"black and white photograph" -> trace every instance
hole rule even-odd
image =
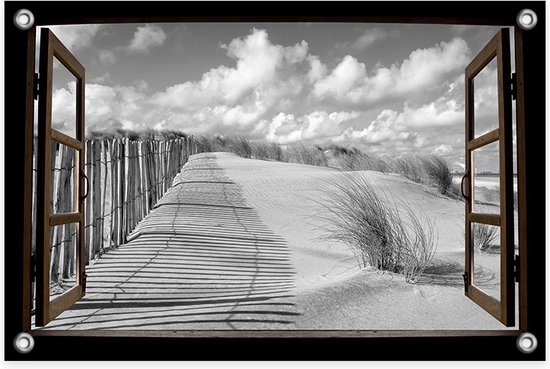
[[[542,16],[526,6],[511,23],[496,21],[398,21],[388,18],[332,20],[328,17],[215,19],[211,20],[143,15],[125,20],[79,15],[73,20],[49,24],[22,4],[9,20],[27,35],[25,129],[25,238],[23,254],[23,343],[18,352],[32,351],[33,337],[95,335],[199,334],[232,335],[338,334],[369,332],[470,335],[510,337],[511,350],[532,353],[538,344],[527,314],[529,285],[536,284],[527,271],[535,263],[526,231],[535,229],[534,216],[527,212],[527,174],[544,177],[544,165],[537,174],[526,171],[526,118],[529,114],[526,47],[531,28],[545,26]]]

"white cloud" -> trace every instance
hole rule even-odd
[[[367,30],[356,40],[350,45],[354,49],[362,50],[372,45],[377,41],[385,39],[389,35],[379,28],[373,28]]]
[[[61,88],[52,92],[52,127],[64,133],[72,134],[74,135],[76,124],[76,82],[72,81],[67,84],[66,88]]]
[[[87,130],[96,130],[116,128],[145,128],[161,121],[167,113],[161,111],[150,105],[148,93],[139,82],[136,86],[108,86],[96,83],[87,83],[85,87],[86,91],[85,102],[86,126]],[[74,123],[75,109],[76,104],[75,83],[71,81],[66,88],[61,88],[53,91],[52,115],[54,118],[52,124],[55,128],[62,129]]]
[[[347,94],[353,87],[358,85],[366,76],[366,68],[364,64],[357,61],[354,57],[347,55],[329,75],[323,79],[315,83],[313,91],[314,95],[321,98],[325,96],[333,96],[339,100],[348,99]]]
[[[453,147],[450,145],[446,144],[442,144],[438,146],[432,151],[436,154],[441,155],[446,155],[452,152],[453,152]]]
[[[307,57],[310,64],[310,68],[307,75],[309,83],[313,83],[325,77],[327,70],[326,66],[320,61],[319,57],[311,55]]]
[[[416,135],[418,130],[431,130],[449,127],[462,127],[464,120],[464,105],[454,100],[443,97],[433,102],[417,107],[412,107],[406,102],[401,113],[392,109],[385,109],[365,128],[360,129],[354,128],[348,128],[335,140],[339,142],[351,141],[366,144],[379,144],[390,141],[401,141],[415,139],[415,146],[420,147],[425,144],[420,136]]]
[[[331,138],[341,133],[343,129],[340,124],[358,117],[360,113],[356,112],[344,112],[346,111],[328,113],[324,111],[316,111],[303,117],[303,128],[302,135],[303,139],[316,140]]]
[[[400,34],[397,30],[387,31],[382,29],[378,27],[370,28],[363,31],[355,40],[342,42],[335,44],[335,48],[343,50],[345,49],[358,50],[363,50],[371,46],[377,42],[386,39],[390,37],[396,37]]]
[[[457,37],[449,42],[443,42],[427,49],[419,49],[412,52],[400,65],[396,64],[389,67],[378,67],[372,74],[368,75],[364,64],[359,62],[354,58],[348,55],[342,61],[327,77],[316,82],[313,92],[317,98],[332,98],[339,102],[360,104],[376,102],[388,98],[402,97],[411,94],[418,94],[442,86],[448,86],[447,78],[463,69],[469,60],[470,51],[465,41]]]
[[[98,55],[98,58],[100,62],[103,66],[109,66],[115,64],[116,60],[115,53],[109,50],[101,50]]]
[[[358,130],[353,128],[349,128],[340,135],[336,140],[338,142],[344,142],[349,141],[358,143],[377,144],[384,141],[402,139],[408,138],[407,133],[402,132],[404,128],[399,119],[400,116],[398,112],[390,109],[385,109],[370,123],[368,127]]]
[[[444,97],[434,102],[415,108],[410,107],[406,104],[402,113],[400,113],[396,120],[398,124],[411,128],[439,127],[460,124],[464,122],[464,105],[454,100],[446,100]]]
[[[271,123],[267,125],[267,131],[266,138],[276,141],[283,144],[291,143],[303,140],[308,140],[311,142],[318,142],[331,141],[333,137],[341,134],[344,130],[341,124],[357,118],[360,114],[354,111],[350,112],[342,111],[329,113],[325,111],[316,111],[296,118],[293,114],[280,113],[272,118]]]
[[[227,51],[228,56],[237,60],[235,68],[221,67],[212,71],[211,76],[205,76],[217,81],[223,92],[225,102],[231,104],[240,99],[243,95],[264,84],[276,83],[286,71],[292,70],[292,66],[305,60],[309,48],[305,41],[290,47],[284,47],[280,45],[273,45],[268,38],[267,32],[263,30],[253,29],[250,35],[242,39],[238,38],[231,41],[228,46],[222,45]]]
[[[166,39],[166,35],[160,26],[148,24],[144,26],[137,28],[131,41],[127,49],[130,53],[148,53],[151,49],[162,45]]]
[[[270,111],[290,109],[296,102],[297,98],[306,86],[307,77],[296,72],[297,67],[307,61],[308,47],[304,41],[289,47],[272,44],[265,30],[253,29],[247,37],[234,39],[227,45],[220,45],[227,50],[227,55],[235,60],[235,67],[231,68],[223,65],[204,73],[199,81],[181,83],[169,87],[164,91],[154,94],[151,99],[152,103],[162,108],[193,114],[203,122],[210,122],[215,125],[222,123],[226,126],[233,125],[245,128],[257,123]]]
[[[90,46],[95,36],[104,26],[97,24],[92,24],[88,25],[75,25],[53,26],[48,27],[67,48],[72,52]]]
[[[110,84],[112,81],[111,76],[109,72],[105,72],[103,75],[90,79],[89,82],[95,84]]]

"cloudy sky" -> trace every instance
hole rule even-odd
[[[327,23],[165,23],[113,25],[58,26],[50,28],[86,68],[86,125],[88,130],[120,128],[136,129],[153,128],[177,129],[194,134],[246,134],[252,137],[273,139],[283,144],[297,142],[354,146],[366,151],[395,154],[414,151],[440,153],[452,163],[463,163],[464,141],[464,68],[497,31],[496,27]],[[54,69],[54,89],[53,122],[59,128],[69,124],[74,113],[74,79],[60,66]],[[494,117],[496,110],[494,71],[476,78],[476,114],[480,120]]]

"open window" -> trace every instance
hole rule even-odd
[[[41,43],[39,72],[38,149],[37,205],[36,326],[44,326],[85,295],[84,232],[84,200],[86,196],[84,192],[85,125],[84,118],[84,101],[85,69],[49,29],[43,29],[41,33]],[[63,124],[62,128],[52,128],[52,90],[54,69],[58,72],[64,67],[75,77],[76,98],[74,110],[74,120]],[[54,206],[53,199],[53,180],[57,170],[60,184],[64,186],[64,198],[57,198]],[[63,150],[63,156],[57,168],[52,150]],[[64,282],[56,284],[52,283],[52,276]]]
[[[370,5],[368,10],[322,4],[313,15],[282,15],[278,5],[261,7],[248,13],[233,4],[201,7],[193,10],[183,4],[134,4],[131,9],[93,4],[42,5],[38,2],[24,6],[36,14],[36,26],[24,31],[13,26],[12,17],[22,4],[6,4],[6,48],[11,54],[6,63],[6,120],[19,124],[6,124],[6,171],[11,177],[5,182],[9,215],[6,219],[6,239],[15,240],[5,244],[6,266],[11,277],[4,286],[10,303],[6,305],[6,360],[51,358],[56,353],[55,347],[65,347],[63,357],[78,359],[83,345],[97,339],[103,349],[95,351],[93,359],[115,356],[124,361],[176,356],[176,360],[201,360],[204,356],[199,348],[214,346],[217,358],[240,359],[277,358],[281,351],[285,357],[298,352],[301,358],[321,360],[335,358],[385,360],[399,346],[401,359],[418,359],[439,356],[445,360],[471,359],[477,356],[491,360],[540,360],[545,358],[544,349],[527,356],[516,350],[517,338],[527,332],[535,334],[542,347],[545,341],[544,319],[545,219],[539,212],[545,208],[539,194],[544,193],[544,182],[536,178],[544,175],[544,84],[539,82],[544,74],[544,6],[539,3],[509,2],[495,6],[416,4],[393,7]],[[466,163],[468,170],[462,185],[466,196],[466,296],[489,312],[504,325],[517,326],[516,330],[342,331],[332,332],[297,331],[264,332],[116,331],[33,330],[31,320],[32,298],[29,292],[33,274],[31,253],[33,146],[33,83],[35,79],[35,27],[72,24],[202,21],[241,22],[264,21],[437,23],[460,25],[494,25],[514,27],[514,53],[517,84],[518,232],[513,231],[510,195],[513,176],[511,155],[512,95],[507,31],[499,32],[466,70]],[[52,67],[40,67],[40,161],[39,204],[45,204],[38,214],[39,257],[36,326],[44,325],[86,293],[82,252],[84,216],[82,197],[87,193],[82,172],[84,153],[84,68],[77,82],[79,94],[78,122],[74,125],[77,133],[69,139],[53,131],[50,119],[51,89],[47,73]],[[78,235],[75,285],[54,298],[50,297],[50,241],[53,227],[61,228],[68,223]],[[52,215],[48,204],[52,147],[62,145],[74,154],[76,179],[71,179],[75,207]],[[475,250],[474,233],[487,226],[498,234],[499,284],[491,289],[476,274],[481,261]],[[491,63],[497,65],[495,88],[498,84],[498,117],[486,131],[475,113],[475,94],[478,79],[491,68]],[[476,165],[485,152],[496,152],[500,159],[498,163],[499,189],[498,210],[490,209],[475,200],[480,198],[475,185],[484,169]],[[56,57],[76,77],[75,65],[53,34],[48,31],[41,44],[50,65]],[[36,348],[26,356],[14,349],[12,342],[20,332],[29,332],[36,340]],[[529,30],[517,26],[516,16],[524,8],[533,8],[540,17],[539,26]],[[514,276],[517,272],[516,264],[521,265],[517,290]],[[237,350],[245,338],[250,350]],[[514,233],[519,235],[519,250],[514,248]],[[458,268],[456,279],[461,285],[462,268]],[[289,344],[301,349],[287,351]],[[461,213],[458,221],[464,225]],[[516,250],[521,258],[515,259]]]
[[[508,29],[501,29],[465,69],[466,153],[465,157],[466,173],[463,179],[466,200],[465,223],[466,254],[465,273],[465,294],[506,326],[515,326],[515,295],[514,262],[515,258],[514,237],[512,121],[512,89],[513,81],[510,69],[510,45]],[[490,235],[499,256],[497,283],[490,286],[483,286],[478,276],[482,257],[478,252],[481,235]],[[475,185],[484,173],[498,174],[499,198],[490,206],[486,205],[478,194],[480,187]],[[481,89],[475,89],[477,82],[493,84],[497,92],[494,111],[489,114],[481,114],[479,107],[481,103],[480,93]],[[485,158],[491,154],[498,159],[489,164],[484,162]]]

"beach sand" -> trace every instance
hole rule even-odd
[[[323,210],[319,202],[323,200],[323,188],[327,182],[336,178],[343,172],[330,168],[241,158],[231,153],[216,153],[218,161],[228,177],[242,186],[243,194],[249,206],[256,209],[264,223],[275,233],[285,240],[291,252],[291,261],[296,273],[295,284],[296,304],[301,314],[295,318],[295,329],[458,329],[506,329],[502,324],[464,296],[462,273],[464,269],[464,203],[441,195],[434,189],[410,181],[398,175],[367,171],[351,173],[366,176],[375,187],[379,186],[384,192],[406,197],[411,208],[421,210],[435,221],[438,232],[437,251],[432,265],[417,284],[406,283],[404,276],[367,268],[360,269],[355,256],[348,246],[323,239],[323,225],[318,216]],[[480,284],[489,291],[498,288],[498,255],[476,255],[477,275]]]

